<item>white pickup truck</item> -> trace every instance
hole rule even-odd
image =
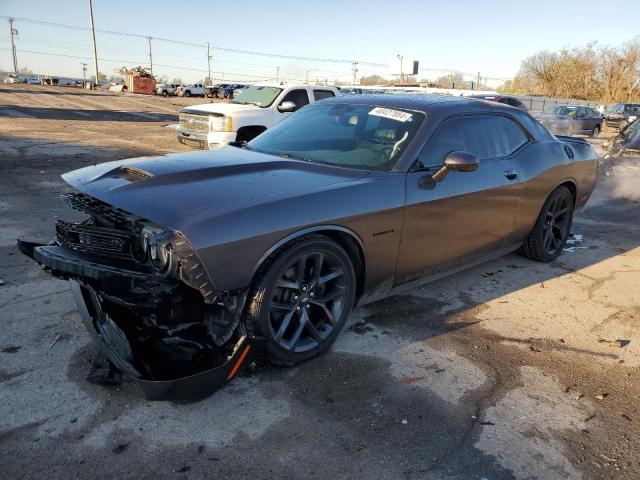
[[[190,84],[178,86],[175,93],[179,96],[191,97],[192,96],[205,96],[205,86],[202,84],[196,83],[198,84]]]
[[[191,146],[213,149],[234,141],[249,141],[291,113],[310,103],[339,95],[336,87],[312,85],[291,85],[279,84],[254,85],[242,90],[240,94],[228,103],[213,103],[184,107],[179,114],[179,125],[176,130],[178,142]]]
[[[157,95],[168,96],[175,95],[178,87],[180,86],[176,84],[160,84],[156,86],[156,93]]]

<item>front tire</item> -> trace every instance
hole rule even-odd
[[[591,138],[596,138],[599,136],[600,132],[600,127],[596,125],[592,131],[590,135]]]
[[[527,258],[546,263],[552,261],[562,253],[570,234],[573,218],[575,198],[567,187],[561,186],[553,191],[545,203],[533,229],[520,249],[520,253]]]
[[[311,358],[327,350],[337,337],[347,321],[355,302],[356,281],[353,265],[347,253],[335,242],[325,236],[314,235],[302,237],[277,250],[261,267],[255,277],[245,317],[248,333],[265,337],[265,354],[272,362],[280,365],[291,366]]]

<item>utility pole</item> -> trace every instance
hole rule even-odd
[[[15,19],[9,17],[9,25],[11,40],[12,51],[14,70],[14,72],[17,76],[18,72],[18,67],[16,50],[15,41],[15,37],[18,33],[17,29],[15,29],[13,24]]]
[[[306,82],[304,83],[308,84],[309,82],[309,73],[312,71],[316,71],[316,69],[310,69],[306,70]]]
[[[211,76],[211,63],[212,57],[210,51],[210,45],[208,41],[207,43],[207,50],[208,70],[208,80],[209,84],[213,84]]]
[[[279,79],[279,74],[280,68],[278,65],[276,72],[276,83],[277,83]]]
[[[149,54],[150,72],[152,78],[153,76],[153,69],[152,50],[152,38],[153,37],[149,36],[147,38],[148,40],[149,50]]]
[[[477,73],[476,90],[480,90],[480,81],[481,79],[480,72]]]
[[[403,77],[404,79],[403,68],[403,60],[404,56],[399,54],[398,53],[397,57],[400,61],[400,83],[402,83],[404,82]]]
[[[356,81],[358,70],[358,63],[359,62],[355,61],[353,62],[352,63],[353,82],[353,85],[356,85]]]
[[[94,68],[96,85],[100,84],[99,83],[99,78],[98,63],[96,43],[94,21],[92,4],[92,0],[89,0],[90,20],[90,25],[92,33],[92,39],[94,58]]]
[[[81,61],[81,65],[84,67],[82,68],[83,74],[83,89],[86,88],[86,77],[87,67],[87,63],[82,63]]]

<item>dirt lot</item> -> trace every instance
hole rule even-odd
[[[330,353],[291,370],[263,365],[206,400],[190,404],[145,401],[130,382],[114,389],[90,385],[85,379],[94,349],[80,322],[67,285],[47,275],[15,249],[15,237],[42,240],[52,238],[54,218],[66,214],[59,195],[67,189],[58,175],[68,170],[102,161],[182,150],[171,128],[180,105],[202,103],[202,99],[144,98],[61,88],[13,85],[0,87],[0,478],[298,478],[479,479],[640,478],[640,158],[601,168],[599,185],[587,208],[575,218],[573,244],[555,263],[543,265],[512,255],[358,310]],[[616,339],[625,340],[620,348],[609,344]]]

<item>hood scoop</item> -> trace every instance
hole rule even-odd
[[[117,178],[129,180],[131,182],[136,182],[146,180],[152,178],[153,174],[140,168],[126,165],[122,165],[92,179],[91,181],[95,181],[106,178]]]

